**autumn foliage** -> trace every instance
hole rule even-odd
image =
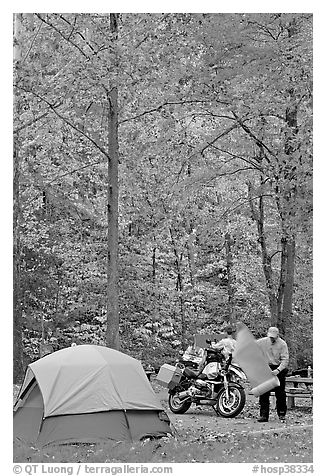
[[[195,332],[220,330],[226,322],[244,321],[258,338],[270,324],[278,325],[289,344],[293,368],[312,363],[312,20],[309,14],[49,14],[16,14],[15,19],[14,214],[14,368],[16,381],[27,362],[38,357],[41,342],[53,350],[75,343],[107,343],[155,365],[173,358]],[[112,231],[117,219],[117,235]]]

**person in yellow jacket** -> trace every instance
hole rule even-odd
[[[287,343],[279,337],[279,329],[276,327],[270,327],[268,330],[267,336],[256,341],[261,350],[266,361],[271,369],[273,374],[276,375],[280,382],[280,386],[274,389],[276,400],[276,408],[278,416],[281,421],[285,421],[287,409],[286,401],[285,382],[286,375],[288,371],[289,355]],[[260,422],[267,422],[269,418],[269,411],[270,407],[269,403],[270,397],[270,390],[259,397],[260,411],[260,416],[257,421]]]

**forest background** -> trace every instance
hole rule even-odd
[[[46,352],[77,343],[108,344],[155,366],[174,358],[195,333],[223,330],[225,323],[245,322],[258,338],[265,334],[268,325],[277,325],[290,346],[291,367],[302,367],[312,363],[312,14],[257,14],[36,14],[15,14],[14,23],[14,381],[20,380],[25,365]]]

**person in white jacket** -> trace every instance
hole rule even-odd
[[[285,384],[286,375],[288,371],[289,355],[287,343],[279,337],[279,329],[276,327],[270,327],[268,330],[267,337],[256,340],[262,352],[266,362],[272,370],[272,373],[278,377],[280,385],[274,389],[276,400],[276,408],[280,421],[284,422],[287,410]],[[260,409],[260,416],[257,421],[260,422],[267,422],[269,418],[269,403],[270,391],[261,395],[259,399]]]
[[[228,336],[215,343],[211,344],[214,349],[220,349],[226,360],[233,354],[235,347],[236,341],[233,337],[233,333],[234,331],[232,327],[233,326],[228,326],[224,329]]]

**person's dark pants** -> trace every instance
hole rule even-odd
[[[288,370],[284,368],[277,376],[280,382],[280,386],[273,389],[275,393],[276,401],[276,407],[277,413],[279,417],[285,417],[287,411],[287,407],[285,387],[285,380]],[[269,418],[270,398],[270,391],[263,394],[259,397],[260,411],[260,416],[267,419]],[[270,368],[273,370],[279,366],[274,365],[270,365]]]

